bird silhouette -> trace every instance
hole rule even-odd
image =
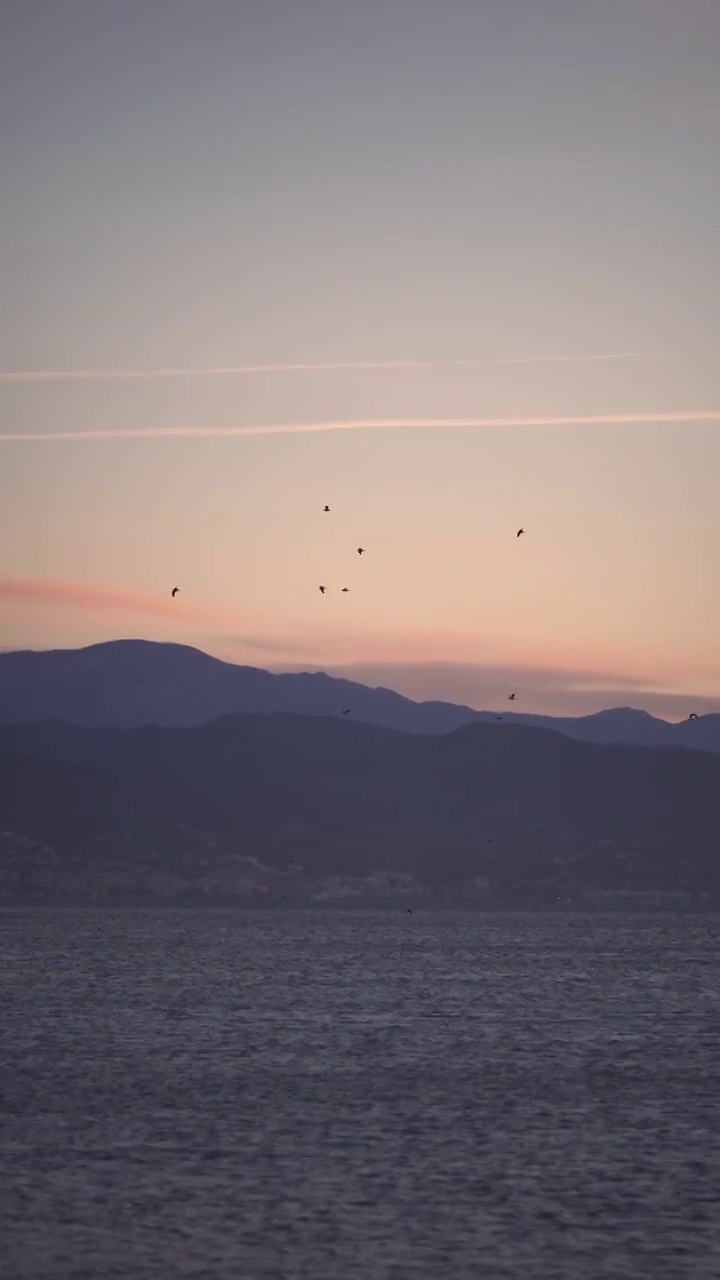
[[[514,692],[509,695],[508,696],[508,700],[513,701],[511,700],[515,700],[516,696],[515,692]]]
[[[348,709],[343,709],[342,714],[344,716],[348,716],[346,715],[350,714],[351,708],[346,708]]]
[[[172,590],[171,594],[174,599],[175,595],[179,592],[179,587],[175,586]]]
[[[349,590],[347,587],[343,587],[345,588],[342,588],[342,593],[346,593],[350,591]]]
[[[525,532],[523,528],[520,528],[517,532],[516,537],[520,538],[519,537],[525,533],[523,532]]]
[[[365,549],[361,547],[357,547],[357,552],[358,556],[363,554]]]
[[[503,717],[498,715],[496,718],[499,722],[500,721],[504,718]]]
[[[689,718],[691,720],[697,720],[699,716],[695,713],[690,713]]]
[[[323,510],[325,513],[329,513],[331,509],[330,509],[329,505],[325,505],[323,509]]]
[[[319,586],[319,591],[323,594],[325,594],[326,588],[323,584]]]

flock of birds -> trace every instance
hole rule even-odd
[[[181,589],[177,586],[173,586],[170,596],[174,599]],[[322,595],[326,595],[327,587],[322,584],[317,588]],[[361,546],[356,548],[357,555],[361,557],[365,552],[365,548]],[[347,717],[351,712],[351,708],[343,708],[341,714]],[[523,528],[517,529],[516,538],[522,537],[525,533]],[[323,508],[323,513],[331,513],[331,508],[327,503]],[[509,701],[514,701],[517,693],[513,692],[507,696]],[[349,588],[345,586],[341,589],[341,593],[349,593]],[[497,720],[502,720],[502,716],[497,716]],[[691,719],[698,717],[691,715]]]
[[[180,588],[174,585],[170,595],[174,599],[179,592]],[[322,595],[326,594],[327,588],[323,583],[317,588]],[[356,548],[358,557],[365,554],[365,548],[361,546]],[[694,721],[698,719],[697,713],[691,712],[688,717],[690,721]],[[516,539],[525,534],[525,530],[522,527],[517,530]],[[508,695],[508,701],[515,701],[517,693],[513,692]],[[347,717],[351,712],[351,708],[346,708],[342,710],[342,715]],[[323,508],[323,513],[331,513],[331,507],[326,504]],[[341,593],[349,593],[349,588],[345,586],[341,589]],[[497,720],[502,720],[502,716],[496,716]]]

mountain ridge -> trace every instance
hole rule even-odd
[[[381,685],[375,688],[322,672],[273,673],[264,669],[220,660],[191,646],[142,640],[113,640],[79,649],[21,650],[0,653],[0,723],[24,723],[55,718],[89,726],[130,727],[148,723],[180,727],[209,722],[226,713],[340,714],[342,708],[351,706],[353,719],[421,734],[447,733],[465,723],[496,720],[555,730],[578,740],[655,746],[680,745],[694,749],[720,751],[720,714],[672,723],[630,707],[610,708],[581,717],[554,717],[503,709],[503,713],[434,700],[417,702]]]

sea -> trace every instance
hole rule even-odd
[[[467,911],[96,909],[0,911],[0,1275],[15,1280],[182,1280],[605,1280],[634,1277],[704,1280],[720,1278],[720,917],[694,915],[479,914]]]

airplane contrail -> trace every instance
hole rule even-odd
[[[199,368],[47,370],[0,370],[0,384],[111,381],[253,375],[276,373],[296,373],[331,371],[370,371],[540,364],[554,364],[623,361],[681,354],[678,352],[624,352],[459,359],[299,363],[279,363]]]
[[[666,423],[692,423],[720,421],[719,409],[589,415],[446,418],[365,419],[274,424],[198,427],[190,426],[92,429],[63,432],[19,432],[0,434],[0,443],[95,441],[111,440],[187,439],[282,435],[369,430],[422,429],[472,429],[553,427]]]

